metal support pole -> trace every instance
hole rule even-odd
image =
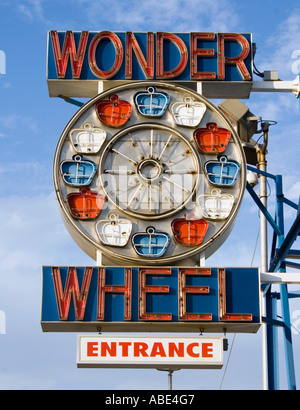
[[[278,369],[278,364],[277,353],[278,349],[277,332],[277,327],[273,325],[267,324],[267,332],[268,348],[267,352],[268,364],[268,390],[278,390],[279,386]],[[270,286],[266,294],[266,316],[270,319],[277,320],[277,300],[272,295]]]
[[[267,245],[268,241],[267,234],[267,220],[265,216],[261,210],[260,215],[260,238],[261,260],[261,270],[268,269],[268,252]],[[267,369],[269,368],[269,364],[267,360],[268,351],[266,351],[268,335],[267,334],[267,330],[269,325],[263,324],[262,327],[262,350],[263,372],[263,389],[267,391]],[[267,164],[266,159],[266,152],[268,140],[268,125],[264,130],[264,143],[260,150],[257,154],[258,160],[258,169],[266,173]],[[260,173],[259,178],[260,183],[259,186],[259,195],[261,202],[267,210],[267,191],[266,176]],[[265,315],[265,306],[263,302],[262,307],[262,314]]]
[[[267,223],[267,219],[261,211],[260,216],[260,231],[261,241],[260,245],[261,249],[261,267],[262,271],[268,268],[268,248]],[[266,156],[266,152],[268,141],[268,123],[262,123],[262,125],[267,124],[266,128],[262,130],[264,130],[264,143],[262,147],[258,153],[258,169],[266,173],[267,165]],[[259,178],[260,182],[259,189],[259,196],[262,203],[267,210],[267,189],[266,176],[260,173]]]
[[[169,370],[168,377],[168,389],[171,390],[172,390],[172,375],[173,371],[171,370]]]
[[[280,289],[281,301],[283,315],[282,319],[285,325],[284,330],[284,341],[285,351],[286,365],[288,388],[290,390],[296,390],[296,383],[294,363],[291,328],[289,307],[288,296],[288,291],[286,283],[285,285],[280,285]]]
[[[286,366],[288,386],[289,390],[296,390],[296,384],[293,353],[292,338],[290,318],[289,302],[288,297],[288,291],[287,284],[280,285],[280,290],[282,313],[282,319],[285,325],[283,332],[284,332],[284,344],[285,350]],[[278,243],[281,248],[284,241],[284,223],[283,200],[283,196],[282,177],[278,176],[276,180],[277,215],[278,224],[281,234],[278,238]],[[286,272],[285,266],[279,269],[279,272]]]
[[[172,390],[172,375],[174,371],[181,370],[179,369],[172,369],[168,368],[165,368],[161,369],[156,369],[159,371],[168,371],[168,390]]]

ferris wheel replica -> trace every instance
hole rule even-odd
[[[236,132],[222,112],[206,99],[186,88],[163,83],[136,83],[117,87],[99,95],[83,106],[70,121],[60,138],[55,155],[54,166],[55,189],[66,225],[76,241],[95,260],[99,251],[113,263],[154,264],[158,263],[166,264],[188,260],[199,261],[199,255],[204,254],[206,258],[221,245],[230,232],[241,202],[246,184],[246,169],[244,152]]]

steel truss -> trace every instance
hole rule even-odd
[[[275,220],[270,214],[268,210],[248,182],[246,187],[248,192],[273,230],[273,237],[268,274],[262,284],[262,288],[265,305],[265,316],[262,317],[262,322],[266,324],[267,365],[268,387],[269,390],[279,390],[278,353],[277,329],[282,327],[284,342],[286,367],[288,390],[296,390],[296,382],[292,338],[289,302],[290,298],[300,297],[300,291],[292,294],[288,290],[288,283],[291,283],[290,279],[291,274],[286,274],[289,278],[285,283],[284,276],[287,266],[299,269],[300,263],[286,261],[289,258],[299,258],[300,252],[291,248],[300,232],[300,209],[299,205],[287,199],[283,193],[282,176],[268,173],[248,165],[248,170],[275,181],[276,203]],[[284,205],[291,207],[297,211],[297,215],[290,229],[286,235],[284,231]],[[281,301],[282,319],[278,321],[277,310],[277,301]],[[275,283],[279,283],[280,292],[272,292],[272,286]],[[282,273],[280,280],[270,275],[273,272],[277,272]],[[299,276],[295,273],[295,279],[292,283],[300,283]],[[268,282],[268,276],[271,276]]]

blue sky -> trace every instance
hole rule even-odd
[[[275,0],[244,2],[233,0],[204,1],[200,0],[171,0],[164,2],[157,0],[111,0],[107,3],[94,0],[0,0],[0,50],[4,51],[6,58],[5,73],[0,74],[0,129],[1,154],[0,169],[0,208],[2,212],[0,236],[0,311],[5,312],[6,322],[5,334],[0,334],[0,389],[154,389],[167,388],[167,374],[153,370],[92,370],[76,368],[76,334],[42,333],[40,325],[41,295],[41,265],[91,265],[91,261],[74,243],[63,225],[56,202],[52,179],[52,165],[55,148],[62,130],[76,111],[76,107],[59,99],[49,97],[46,80],[47,30],[132,31],[161,31],[182,32],[199,31],[252,33],[257,47],[256,65],[260,71],[277,69],[282,80],[294,80],[300,50],[300,13],[299,1],[290,0],[283,2]],[[269,120],[276,120],[278,125],[271,127],[268,160],[269,172],[283,175],[285,195],[297,203],[300,190],[299,172],[298,168],[300,116],[299,102],[293,94],[256,94],[244,102],[254,114]],[[222,385],[222,389],[262,389],[261,331],[254,335],[228,335],[230,346],[235,341]],[[259,224],[257,209],[246,192],[235,227],[229,239],[206,263],[212,266],[251,266]],[[173,389],[220,389],[225,367],[221,370],[183,370],[173,374]],[[300,377],[300,334],[294,333],[295,375]],[[281,331],[279,333],[281,387],[286,388]],[[286,215],[286,230],[293,221],[295,212],[288,209]],[[294,300],[291,304],[291,313],[300,316],[300,304]],[[259,247],[253,261],[254,267],[260,264]],[[274,200],[270,196],[270,210],[273,211]],[[226,364],[228,351],[224,358]]]

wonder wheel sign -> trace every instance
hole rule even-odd
[[[246,185],[246,160],[240,137],[229,118],[206,98],[200,90],[209,95],[232,95],[238,91],[240,97],[250,92],[252,85],[252,51],[251,35],[215,33],[114,33],[106,31],[98,33],[49,32],[47,78],[50,96],[74,97],[93,97],[79,109],[69,121],[58,140],[54,158],[54,186],[63,220],[71,236],[82,250],[92,258],[94,266],[84,267],[43,266],[43,299],[41,324],[44,331],[63,331],[188,332],[255,332],[260,328],[259,269],[245,268],[205,267],[205,260],[219,248],[231,232],[241,204]],[[222,344],[215,340],[173,339],[162,341],[154,339],[102,339],[80,339],[79,366],[111,367],[163,366],[167,363],[184,367],[222,367]],[[160,363],[160,357],[164,352],[166,359]]]

